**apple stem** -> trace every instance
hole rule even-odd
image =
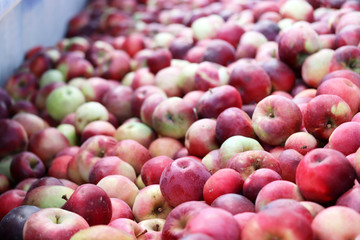
[[[68,201],[68,199],[66,195],[64,195],[66,194],[62,195],[62,199],[65,199],[63,200]]]
[[[137,235],[136,234],[136,238],[137,238],[147,233],[147,232],[146,228],[145,230],[141,232]]]

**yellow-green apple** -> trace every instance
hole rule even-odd
[[[181,90],[183,94],[186,94],[195,90],[195,75],[199,66],[199,64],[195,63],[189,63],[188,65],[184,66],[184,67],[179,76],[177,80],[177,84]]]
[[[228,108],[233,107],[242,108],[242,100],[240,94],[235,87],[228,85],[223,85],[225,86],[220,86],[212,88],[206,91],[199,99],[196,105],[197,114],[201,118],[217,118],[219,114]]]
[[[261,168],[256,170],[248,176],[248,178],[244,181],[243,186],[243,195],[247,198],[253,202],[255,202],[257,196],[261,189],[267,184],[273,181],[279,180],[283,180],[282,179],[279,173],[271,169],[267,168]]]
[[[292,199],[297,201],[301,201],[305,200],[301,193],[298,186],[296,184],[289,181],[283,180],[275,180],[265,185],[259,192],[256,199],[255,204],[255,208],[256,212],[258,212],[262,210],[271,202],[278,199]]]
[[[156,73],[155,80],[155,85],[164,91],[167,96],[170,97],[180,97],[182,96],[182,92],[179,86],[178,85],[178,79],[182,70],[178,67],[174,66],[169,66],[162,69],[158,72]]]
[[[233,169],[239,172],[244,181],[256,170],[262,168],[267,168],[271,169],[275,171],[279,174],[281,174],[281,170],[280,165],[277,159],[273,155],[266,151],[262,150],[249,150],[243,152],[237,153],[232,157],[228,160],[226,167]]]
[[[103,97],[101,101],[101,102],[107,109],[110,113],[114,114],[117,120],[121,123],[132,116],[131,104],[131,100],[132,94],[133,92],[131,88],[126,86],[121,85],[114,88],[108,90]]]
[[[0,195],[0,207],[1,205],[0,212],[0,220],[13,209],[22,205],[22,203],[26,195],[26,191],[18,189],[12,189],[5,192]]]
[[[337,70],[348,69],[353,71],[357,73],[360,73],[360,49],[355,46],[346,45],[336,49],[330,63],[329,69],[329,73]]]
[[[334,54],[334,50],[324,48],[326,49],[322,49],[317,52],[312,54],[306,58],[302,65],[301,72],[302,79],[303,79],[306,84],[310,87],[312,87],[316,88],[320,85],[321,81],[326,74],[329,73],[329,68],[331,59]]]
[[[360,213],[359,203],[359,199],[360,189],[358,185],[356,185],[347,191],[337,199],[336,204],[338,206],[343,206],[351,208],[355,210],[359,213]]]
[[[286,208],[274,208],[266,210],[259,212],[248,221],[245,225],[242,231],[241,237],[248,240],[269,238],[292,239],[306,240],[307,239],[313,239],[313,235],[311,225],[307,219],[302,215],[296,212],[290,211]]]
[[[85,240],[83,239],[92,240],[104,239],[111,240],[116,240],[120,239],[125,240],[136,240],[136,237],[122,230],[106,225],[95,225],[97,226],[92,226],[81,230],[71,236],[70,240]]]
[[[98,102],[85,102],[78,107],[75,112],[75,125],[76,129],[79,133],[83,133],[82,132],[88,123],[99,120],[109,121],[109,113],[105,106]]]
[[[0,119],[0,132],[2,133],[0,139],[0,157],[3,157],[7,155],[23,151],[27,149],[28,143],[29,142],[26,130],[25,129],[20,123],[14,120],[10,119]]]
[[[116,198],[110,198],[112,209],[112,214],[111,219],[109,224],[116,219],[122,218],[126,218],[130,220],[133,220],[134,218],[132,211],[133,210],[129,207],[127,203],[120,199]]]
[[[295,183],[296,181],[296,171],[299,163],[302,159],[303,157],[304,156],[297,151],[293,149],[286,149],[280,154],[278,158],[277,158],[280,165],[281,171],[281,178],[284,180],[290,181]]]
[[[154,218],[152,219],[148,219],[140,221],[138,224],[144,231],[145,233],[138,237],[138,240],[146,240],[150,239],[157,240],[161,240],[162,232],[163,227],[165,222],[165,219],[158,218]]]
[[[45,208],[47,209],[42,209],[32,214],[26,221],[23,230],[23,239],[30,240],[37,239],[41,240],[50,239],[70,239],[72,235],[81,230],[90,227],[87,223],[84,218],[77,214],[72,212],[57,208]]]
[[[20,72],[13,75],[6,81],[4,85],[4,89],[13,100],[17,101],[22,99],[24,100],[28,100],[32,97],[33,97],[37,90],[38,86],[38,81],[36,77],[31,73],[23,72],[24,73]]]
[[[360,133],[360,123],[356,122],[346,122],[337,127],[330,136],[329,139],[329,143],[328,147],[335,150],[339,151],[345,155],[348,155],[357,151],[360,146],[358,139],[359,139]]]
[[[248,104],[258,102],[264,98],[269,95],[272,87],[271,84],[271,80],[269,76],[263,68],[259,65],[254,63],[248,62],[240,62],[235,64],[233,69],[230,74],[229,80],[229,84],[237,89],[240,93],[243,104]]]
[[[116,129],[110,122],[102,120],[96,120],[98,121],[89,122],[91,123],[87,124],[81,134],[81,142],[84,142],[91,137],[97,135],[103,135],[107,136],[114,137],[116,132]]]
[[[146,98],[151,95],[156,93],[157,94],[162,94],[165,96],[166,96],[165,92],[160,88],[156,86],[149,85],[145,85],[145,86],[140,87],[133,92],[131,98],[131,107],[133,116],[138,117],[140,117],[140,113],[141,107]]]
[[[297,0],[289,0],[282,4],[279,10],[280,13],[283,18],[288,18],[293,19],[297,21],[303,21],[312,22],[314,19],[314,10],[312,6],[307,1]]]
[[[340,97],[335,95],[321,94],[310,100],[306,107],[303,115],[304,125],[307,131],[315,137],[321,139],[328,139],[336,127],[343,123],[351,120],[353,114],[349,105]]]
[[[25,112],[21,112],[16,114],[11,118],[14,120],[20,123],[24,128],[27,134],[28,138],[30,138],[33,134],[34,133],[45,128],[49,127],[49,125],[45,120],[38,116],[34,114]]]
[[[201,161],[204,166],[205,164],[205,166],[211,174],[213,174],[222,168],[220,166],[219,153],[219,149],[215,149],[215,150],[210,151],[207,155],[203,157]]]
[[[167,96],[163,94],[153,94],[151,95],[145,99],[141,107],[140,112],[140,117],[143,123],[147,124],[148,126],[152,127],[152,116],[156,106],[166,99],[167,99]]]
[[[147,65],[150,71],[155,74],[161,70],[162,69],[170,66],[172,57],[171,52],[166,48],[160,48],[156,50],[147,58]]]
[[[204,165],[200,162],[190,157],[183,157],[175,160],[165,168],[161,176],[160,181],[160,188],[163,195],[165,199],[171,206],[175,207],[180,204],[187,201],[196,200],[203,200],[203,191],[204,185],[207,180],[211,175]]]
[[[100,180],[106,176],[113,175],[122,175],[129,178],[131,181],[135,182],[136,178],[136,174],[134,168],[128,163],[116,156],[109,156],[99,159],[91,168],[89,174],[89,182],[95,184],[97,184]]]
[[[211,237],[215,240],[221,240],[240,239],[240,232],[239,227],[233,215],[225,210],[219,208],[209,207],[210,208],[205,208],[199,211],[198,214],[188,221],[184,231],[184,236],[191,234],[198,233],[202,233]]]
[[[353,186],[356,176],[356,172],[344,155],[340,152],[332,149],[315,149],[306,154],[297,167],[296,176],[296,183],[305,199],[311,201],[322,204],[327,204],[335,202],[338,197],[339,197]],[[330,169],[331,174],[325,173]],[[311,181],[309,181],[309,176],[311,176]]]
[[[157,218],[166,219],[169,213],[171,212],[172,208],[162,195],[159,184],[153,184],[146,187],[140,190],[135,199],[132,209],[133,214],[137,222],[143,221],[144,220]]]
[[[89,174],[91,169],[94,164],[102,158],[113,154],[109,154],[118,142],[115,138],[108,136],[98,135],[90,138],[83,143],[75,157],[76,159],[76,164],[81,177],[85,182],[89,182]]]
[[[74,156],[67,155],[63,155],[55,158],[54,159],[51,164],[51,165],[48,170],[48,176],[49,176],[61,179],[61,178],[66,179],[68,178],[67,171],[68,165],[69,163],[73,157]]]
[[[151,157],[163,156],[167,156],[173,159],[175,155],[178,151],[184,147],[182,143],[178,140],[174,138],[168,137],[159,137],[153,141],[148,148],[150,153]]]
[[[116,129],[114,137],[119,141],[126,140],[133,140],[137,142],[147,148],[156,137],[154,130],[144,123],[140,122],[125,122],[122,124]]]
[[[141,169],[141,177],[145,185],[148,186],[154,184],[159,184],[161,175],[166,166],[172,163],[174,161],[170,157],[163,155],[164,156],[160,156],[154,157],[145,162]]]
[[[67,199],[65,204],[61,208],[75,213],[83,217],[90,226],[103,224],[107,224],[110,222],[112,215],[112,208],[111,201],[109,197],[103,189],[93,184],[83,184],[76,189],[71,196]]]
[[[229,193],[233,193],[240,194],[242,191],[244,181],[240,174],[236,171],[232,169],[228,168],[223,168],[213,173],[210,177],[205,183],[203,190],[203,196],[206,203],[210,205],[216,198],[225,194]]]
[[[314,235],[315,239],[327,239],[331,240],[340,239],[354,239],[360,234],[359,227],[360,214],[354,210],[350,208],[342,206],[332,206],[325,209],[318,214],[314,219],[311,225]],[[352,225],[347,223],[352,222]]]
[[[211,204],[211,207],[220,208],[225,210],[234,215],[245,212],[255,212],[255,207],[254,203],[249,200],[249,199],[238,193],[227,193],[222,195],[221,195],[214,200]]]
[[[196,90],[207,91],[208,89],[224,85],[228,83],[229,78],[229,74],[227,68],[219,64],[206,61],[204,61],[199,64],[196,70],[195,75],[194,81],[195,87]]]
[[[120,175],[110,175],[101,179],[97,184],[97,186],[101,187],[107,194],[110,198],[117,198],[124,201],[125,202],[132,208],[133,205],[136,197],[139,191],[138,187],[131,180],[124,176]]]
[[[75,126],[71,124],[59,124],[58,126],[57,124],[57,129],[66,137],[69,142],[70,146],[74,146],[78,145],[80,141],[79,140],[79,135],[77,134]]]
[[[247,113],[241,109],[236,107],[230,107],[221,112],[218,116],[216,120],[215,135],[217,141],[221,144],[230,137],[237,135],[241,135],[247,137],[254,137],[255,135],[251,124],[251,120]]]
[[[299,24],[295,24],[278,36],[280,37],[278,41],[279,45],[279,54],[280,60],[284,62],[295,69],[300,69],[306,57],[320,50],[321,46],[318,34],[312,29],[310,25],[300,22]],[[300,2],[302,1],[296,0],[291,0],[294,1]]]
[[[10,167],[10,170],[12,178],[17,182],[19,182],[27,178],[39,178],[45,175],[45,171],[46,171],[44,163],[43,163],[39,157],[32,153],[31,152],[23,151],[23,152],[16,154],[12,160]]]
[[[215,37],[218,30],[222,28],[220,27],[224,24],[224,20],[219,16],[214,14],[205,17],[201,17],[197,19],[191,24],[191,28],[193,32],[195,40],[196,39],[197,40],[210,39]]]
[[[41,77],[39,81],[39,87],[42,88],[47,85],[51,83],[58,82],[65,82],[64,76],[62,74],[59,70],[54,69],[50,69],[46,71],[41,75]]]
[[[171,137],[179,139],[184,137],[188,128],[192,125],[191,124],[197,120],[197,117],[194,109],[181,98],[177,97],[170,97],[157,105],[153,113],[152,121],[152,125],[154,129],[159,135],[167,137]]]
[[[65,148],[70,146],[68,139],[57,129],[52,127],[48,127],[33,134],[29,141],[29,145],[28,147],[29,151],[34,153],[36,155],[42,160],[46,167],[50,166],[53,159],[57,153]]]
[[[211,151],[219,148],[219,147],[216,141],[215,134],[216,120],[208,118],[204,118],[194,122],[188,129],[185,135],[185,146],[187,149],[189,154],[194,156],[203,157]]]
[[[240,135],[236,135],[231,137],[224,141],[220,147],[219,152],[219,156],[220,168],[224,168],[226,167],[228,162],[235,154],[251,150],[263,150],[263,148],[260,143],[256,140],[252,138],[246,137]]]
[[[148,161],[151,157],[149,150],[139,143],[133,140],[129,139],[125,140],[123,140],[117,143],[111,153],[111,155],[119,157],[119,158],[128,163],[133,167],[136,173],[136,174],[140,174],[142,166],[144,165],[144,163]]]
[[[129,56],[125,51],[119,50],[113,50],[115,51],[111,51],[110,58],[107,59],[96,67],[96,71],[97,75],[106,79],[121,80],[131,69],[130,62],[131,60]]]
[[[302,122],[302,114],[298,106],[293,102],[289,99],[282,96],[272,95],[265,98],[258,103],[255,108],[252,118],[252,123],[255,134],[265,143],[271,145],[278,145],[285,142],[288,137],[292,134],[300,130]]]
[[[318,143],[315,137],[309,133],[305,132],[296,132],[298,133],[294,133],[288,137],[284,145],[286,149],[293,149],[300,153],[300,154],[304,155],[308,152],[316,148],[317,148]]]
[[[22,205],[33,205],[42,208],[50,208],[52,207],[57,208],[61,208],[65,203],[67,199],[71,196],[74,191],[74,190],[68,187],[59,185],[43,185],[35,188],[27,192],[27,193],[22,203]]]
[[[27,205],[23,205],[25,206],[20,206],[15,208],[12,210],[6,215],[4,217],[0,222],[0,233],[2,237],[3,240],[22,239],[23,239],[23,229],[26,221],[31,215],[40,210],[40,208],[33,206]]]

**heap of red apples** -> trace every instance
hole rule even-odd
[[[0,239],[49,240],[120,240],[260,240],[265,239],[300,240],[325,240],[360,239],[360,75],[360,1],[354,0],[91,0],[83,11],[70,20],[66,37],[53,46],[35,46],[27,52],[23,63],[4,84],[0,93]]]

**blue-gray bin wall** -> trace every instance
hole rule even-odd
[[[38,45],[49,46],[54,46],[65,34],[67,26],[69,20],[85,7],[87,0],[0,0],[0,86],[4,86],[6,81],[22,63],[24,58],[26,51],[33,47]]]

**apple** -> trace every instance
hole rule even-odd
[[[61,124],[57,125],[57,130],[58,130],[66,137],[68,141],[70,146],[74,146],[78,145],[80,141],[79,140],[79,135],[77,134],[75,126],[71,124],[68,124],[64,123],[66,124]]]
[[[87,49],[86,55],[87,59],[96,67],[102,64],[109,59],[110,59],[111,55],[111,53],[114,49],[111,44],[104,41],[98,40],[91,43],[90,44],[88,51]]]
[[[80,52],[76,51],[77,52],[71,52],[63,53],[60,58],[57,62],[55,66],[55,69],[59,70],[63,75],[66,81],[68,81],[76,77],[83,77],[88,78],[92,76],[94,72],[94,68],[90,62],[86,59],[84,58],[84,54]]]
[[[25,223],[30,216],[40,210],[40,208],[33,206],[27,205],[23,205],[25,206],[20,206],[13,209],[7,214],[3,218],[0,223],[0,233],[2,237],[2,239],[6,240],[15,239],[23,239],[23,230]]]
[[[328,147],[335,150],[339,151],[345,155],[348,155],[352,153],[355,153],[360,146],[358,141],[358,137],[360,128],[360,124],[357,122],[346,122],[337,127],[330,136],[329,139],[329,143]]]
[[[331,149],[314,149],[305,155],[298,165],[296,172],[296,183],[305,199],[311,201],[322,204],[326,204],[334,202],[339,197],[353,186],[356,174],[354,169],[346,158],[341,152]],[[309,181],[309,177],[311,174],[311,181]],[[330,170],[331,174],[326,173]]]
[[[350,208],[342,206],[332,206],[325,209],[316,215],[311,225],[314,235],[318,239],[339,239],[354,238],[360,234],[358,223],[358,218],[360,221],[360,216],[358,212]],[[348,221],[355,223],[349,225]]]
[[[8,94],[12,99],[16,101],[21,100],[29,100],[36,93],[38,86],[38,81],[37,79],[32,73],[28,72],[29,73],[24,72],[20,72],[11,76],[5,83],[4,88]]]
[[[131,234],[117,228],[106,225],[95,225],[97,226],[92,226],[79,231],[76,233],[72,235],[71,240],[80,240],[84,239],[91,240],[103,239],[114,240],[120,239],[127,240],[136,240],[136,237],[131,235]]]
[[[277,158],[280,165],[281,171],[281,178],[284,180],[290,181],[295,183],[296,181],[296,171],[299,164],[303,157],[304,156],[297,151],[293,149],[286,149],[280,154],[278,158]]]
[[[25,128],[18,122],[14,120],[8,119],[0,119],[0,132],[2,133],[0,139],[0,156],[1,158],[7,155],[19,152],[26,150],[28,143],[28,137]]]
[[[349,79],[353,83],[360,88],[360,75],[357,73],[353,71],[346,69],[341,69],[343,70],[338,70],[331,72],[327,74],[323,77],[322,82],[334,78],[344,78]]]
[[[24,151],[20,153],[15,155],[11,163],[10,168],[11,175],[13,179],[17,182],[19,182],[27,178],[39,178],[45,175],[45,171],[46,171],[44,163],[43,163],[39,157],[32,153],[30,152]]]
[[[101,63],[96,67],[96,72],[98,76],[107,79],[119,80],[120,81],[131,69],[130,62],[130,58],[128,54],[124,51],[120,50],[115,50],[110,52],[110,55],[108,59]]]
[[[132,209],[129,207],[127,203],[120,199],[116,198],[110,198],[112,209],[112,215],[109,225],[116,219],[121,219],[126,218],[130,220],[134,219],[133,212],[132,214]]]
[[[336,204],[338,206],[343,206],[351,208],[355,210],[359,213],[360,213],[360,211],[358,203],[358,196],[360,192],[359,190],[360,190],[358,185],[355,185],[355,186],[347,191],[337,199]]]
[[[243,184],[243,195],[247,198],[253,202],[255,202],[257,196],[261,189],[266,185],[271,182],[278,180],[282,180],[282,179],[281,175],[277,172],[269,168],[261,168],[256,170],[247,177]]]
[[[235,49],[231,44],[226,41],[219,39],[213,39],[215,40],[211,40],[207,46],[203,56],[203,61],[213,62],[219,64],[223,66],[226,66],[235,61]]]
[[[138,69],[133,72],[128,73],[122,80],[123,85],[125,85],[131,87],[131,89],[135,90],[140,87],[146,85],[155,85],[155,76],[154,74],[150,72],[148,68],[141,68],[139,69]]]
[[[167,166],[173,162],[173,161],[174,160],[167,156],[158,156],[150,159],[146,162],[144,164],[141,169],[141,177],[145,185],[148,186],[154,184],[159,184],[160,182],[160,178],[162,173],[166,167]]]
[[[177,84],[181,90],[183,94],[186,94],[195,91],[196,87],[195,86],[195,76],[199,66],[199,64],[195,63],[190,63],[186,65],[180,73],[180,74],[177,80]]]
[[[163,195],[165,199],[171,206],[175,207],[180,204],[187,201],[196,200],[202,200],[203,196],[203,191],[204,185],[207,180],[211,175],[210,174],[204,165],[200,162],[190,157],[183,157],[175,160],[165,168],[161,176],[160,181],[160,188]]]
[[[16,189],[12,189],[10,190],[5,192],[0,195],[0,219],[3,219],[4,216],[8,214],[11,210],[22,205],[22,203],[25,197],[26,193],[24,190]]]
[[[97,184],[97,186],[98,186],[104,190],[110,198],[117,198],[124,201],[125,202],[132,208],[136,197],[139,191],[138,187],[131,180],[124,176],[120,175],[110,175],[101,179]]]
[[[36,181],[31,181],[30,180],[31,184],[28,189],[27,192],[29,192],[34,189],[40,186],[48,185],[52,186],[55,185],[60,186],[64,186],[64,184],[58,179],[53,177],[47,176],[45,176],[40,178],[36,178],[35,177]],[[34,179],[32,178],[27,178],[30,179]],[[19,184],[20,186],[20,183]]]
[[[111,200],[103,189],[95,185],[91,184],[83,184],[76,189],[71,196],[67,199],[65,204],[61,208],[75,213],[83,217],[90,226],[103,224],[107,224],[110,222],[112,215],[112,209]]]
[[[173,39],[170,44],[169,49],[172,55],[173,59],[185,59],[187,53],[193,46],[193,40],[185,37],[179,37]]]
[[[326,208],[321,205],[311,201],[300,201],[299,203],[305,207],[311,214],[313,217],[313,218],[319,213]]]
[[[42,88],[51,83],[58,82],[62,83],[65,82],[64,76],[62,74],[59,70],[54,69],[50,69],[46,71],[41,75],[41,77],[39,81],[39,87]]]
[[[169,157],[173,159],[174,158],[176,153],[184,147],[182,143],[178,140],[174,138],[170,137],[159,137],[153,141],[148,148],[150,153],[151,157],[164,156],[165,156]]]
[[[283,18],[288,18],[293,19],[297,21],[304,21],[311,22],[314,20],[314,16],[313,12],[314,10],[312,6],[306,1],[296,0],[288,0],[290,1],[286,1],[280,8],[279,11]]]
[[[197,90],[206,91],[212,88],[220,86],[225,85],[228,83],[229,75],[228,69],[225,67],[219,64],[206,61],[199,63],[196,70],[194,78],[195,89]]]
[[[143,123],[147,124],[148,126],[152,127],[152,119],[153,113],[158,104],[167,99],[167,96],[162,94],[153,94],[151,95],[145,99],[141,107],[140,112],[140,117]]]
[[[139,143],[145,147],[147,148],[155,138],[155,132],[149,126],[144,123],[140,122],[125,122],[116,129],[114,137],[119,141],[126,140],[133,140]]]
[[[182,95],[181,89],[178,85],[178,79],[182,70],[178,67],[174,66],[169,66],[160,70],[156,73],[155,80],[155,85],[162,89],[168,97],[181,97]]]
[[[300,153],[300,154],[304,155],[308,152],[316,148],[317,148],[318,143],[315,137],[312,135],[306,132],[298,132],[289,136],[286,141],[284,145],[286,149],[293,149]]]
[[[162,94],[165,96],[166,96],[165,92],[160,88],[156,86],[149,85],[145,85],[145,86],[140,87],[133,92],[131,98],[131,107],[133,116],[138,117],[140,117],[140,111],[143,103],[147,97],[153,94]]]
[[[13,116],[12,119],[20,123],[24,128],[27,134],[28,138],[32,138],[30,137],[36,132],[45,128],[49,127],[49,125],[45,120],[38,116],[32,113],[22,112],[20,113],[18,113]]]
[[[213,174],[222,168],[220,166],[219,153],[219,149],[215,149],[215,150],[210,151],[207,155],[203,157],[201,161],[203,165],[207,168],[210,173]]]
[[[110,222],[108,225],[109,226],[122,230],[132,235],[137,238],[141,236],[147,232],[147,230],[142,229],[139,225],[138,223],[133,220],[128,219],[124,218],[119,218]]]
[[[347,122],[351,120],[352,114],[351,110],[349,106],[341,97],[334,95],[322,94],[324,95],[319,95],[314,98],[308,103],[303,116],[304,121],[304,125],[307,131],[315,137],[321,139],[328,139],[334,130],[342,123]]]
[[[29,240],[36,239],[70,239],[72,235],[81,230],[89,227],[85,219],[77,214],[62,209],[56,208],[45,208],[47,209],[42,209],[32,214],[26,221],[23,230],[23,239]]]
[[[227,193],[218,197],[211,203],[211,207],[220,208],[225,210],[229,212],[233,215],[234,215],[245,212],[255,212],[255,207],[254,203],[242,195],[235,193]]]
[[[360,54],[360,49],[355,46],[346,45],[336,49],[332,58],[331,59],[329,68],[329,72],[332,72],[337,70],[348,69],[353,71],[357,73],[360,73],[360,60],[359,62]]]
[[[205,17],[201,17],[197,19],[191,24],[191,28],[193,32],[195,39],[199,40],[215,38],[217,30],[221,29],[221,28],[224,23],[224,20],[219,16],[214,14]]]
[[[162,69],[170,66],[172,57],[171,53],[168,49],[164,48],[161,48],[156,50],[148,57],[147,62],[147,64],[150,71],[155,74],[158,72]]]
[[[76,129],[79,133],[83,133],[82,132],[88,123],[99,120],[109,121],[109,113],[105,106],[98,102],[85,102],[78,107],[75,112],[75,125]]]
[[[81,84],[80,89],[84,96],[87,102],[92,101],[100,102],[107,91],[114,87],[119,86],[118,82],[114,80],[109,80],[98,77],[93,77],[88,79]]]
[[[165,221],[164,219],[156,218],[152,218],[154,219],[149,219],[141,221],[138,224],[140,227],[144,229],[145,233],[138,237],[139,240],[145,240],[150,239],[157,240],[161,240],[161,235],[162,231]]]

